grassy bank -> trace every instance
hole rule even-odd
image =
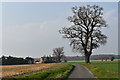
[[[27,75],[20,76],[12,78],[10,79],[16,79],[14,80],[22,79],[26,80],[24,79],[28,80],[29,78],[33,80],[39,79],[40,80],[49,80],[54,78],[54,79],[58,78],[62,78],[60,79],[63,80],[67,79],[68,76],[70,71],[73,69],[73,65],[69,64],[64,64],[64,66],[60,68],[58,68],[51,70],[41,72]]]

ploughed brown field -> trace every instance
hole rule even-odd
[[[0,77],[5,77],[16,76],[20,75],[33,73],[43,71],[52,69],[61,67],[63,65],[60,63],[50,63],[48,64],[34,64],[20,65],[6,65],[0,66],[0,70],[2,67],[2,74],[0,74]]]

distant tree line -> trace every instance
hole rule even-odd
[[[109,60],[114,61],[114,59],[120,59],[120,55],[116,55],[106,54],[101,54],[99,55],[93,55],[89,58],[92,60],[98,60],[105,61]],[[64,58],[68,61],[75,61],[84,60],[86,58],[83,56],[67,56]]]
[[[115,56],[113,55],[98,55],[99,59],[103,60],[101,61],[105,60],[106,61],[110,59],[112,62],[115,58]]]
[[[2,65],[13,65],[26,64],[33,64],[34,63],[34,59],[30,57],[28,57],[24,58],[26,59],[22,58],[15,57],[9,56],[10,57],[4,56],[1,57],[2,63]]]

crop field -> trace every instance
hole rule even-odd
[[[15,76],[23,74],[33,73],[38,71],[38,72],[42,71],[51,70],[52,69],[61,67],[63,65],[60,63],[53,63],[49,64],[38,64],[24,65],[8,65],[0,66],[1,69],[2,67],[2,75],[0,75],[0,77],[6,77]]]
[[[98,62],[93,62],[93,64],[98,66],[109,71],[115,72],[119,72],[118,69],[118,61],[96,61]]]
[[[57,79],[61,78],[62,80],[66,80],[70,72],[73,68],[73,65],[69,64],[64,64],[64,66],[60,67],[61,68],[57,68],[50,70],[44,71],[36,73],[24,75],[15,77],[12,77],[13,80],[16,79],[14,80],[19,80],[21,77],[23,79],[24,77],[24,80],[32,79],[33,80],[39,79],[40,80],[48,80]],[[8,79],[10,78],[6,79],[4,80],[10,80]],[[63,65],[63,64],[62,64],[62,65]]]

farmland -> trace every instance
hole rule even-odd
[[[28,79],[28,78],[32,79],[36,79],[37,78],[41,80],[49,80],[51,78],[58,78],[65,79],[66,80],[70,72],[73,68],[73,65],[69,64],[63,64],[65,65],[60,68],[57,68],[50,70],[36,73],[32,74],[24,75],[16,77],[13,77],[13,79],[17,79],[21,78]]]
[[[118,78],[118,73],[119,75],[118,68],[118,61],[92,61],[91,63],[93,64],[86,64],[83,62],[76,62],[60,63],[39,64],[23,65],[16,65],[0,66],[0,68],[1,66],[3,70],[2,73],[2,77],[6,77],[21,78],[40,78],[44,79],[51,78],[68,78],[66,77],[70,74],[69,73],[73,68],[72,64],[78,64],[82,65],[86,67],[92,72],[95,77],[100,78]],[[14,76],[15,75],[17,76]]]
[[[118,72],[118,61],[101,61],[97,62],[93,62],[93,64],[98,66],[109,71],[116,72]]]
[[[37,72],[48,70],[56,68],[59,68],[63,66],[61,63],[54,63],[50,64],[38,64],[24,65],[8,65],[0,66],[1,69],[2,67],[2,75],[0,75],[0,77],[6,77],[15,76],[23,74],[27,74]]]

